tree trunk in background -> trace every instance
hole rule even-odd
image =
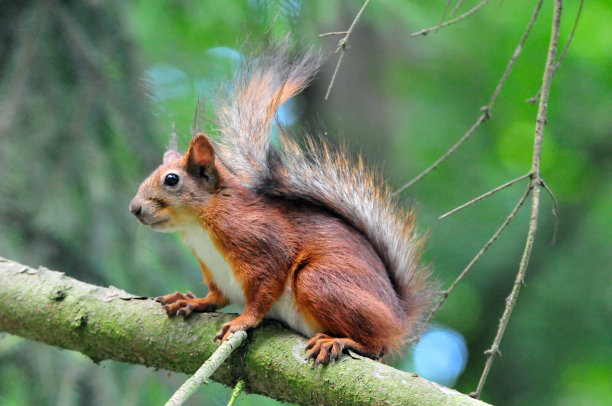
[[[151,117],[148,110],[138,58],[128,37],[121,4],[113,2],[31,1],[3,1],[0,17],[0,119],[0,188],[4,197],[0,200],[0,252],[30,263],[47,263],[51,266],[78,270],[80,277],[98,283],[105,280],[102,269],[111,269],[110,264],[139,267],[131,255],[136,239],[133,232],[116,233],[117,226],[128,221],[127,200],[144,174],[142,168],[152,168],[159,157],[153,147]]]

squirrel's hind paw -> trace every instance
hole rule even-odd
[[[337,360],[340,356],[344,347],[343,340],[331,337],[325,334],[319,333],[310,339],[305,349],[310,352],[307,358],[308,360],[315,359],[315,365],[321,364],[325,365],[334,360]]]
[[[382,347],[378,345],[365,346],[349,338],[335,338],[323,333],[319,333],[310,339],[305,349],[306,351],[310,351],[307,358],[308,360],[315,359],[315,365],[321,364],[326,365],[335,360],[339,359],[344,350],[352,350],[360,354],[376,360],[383,354]]]

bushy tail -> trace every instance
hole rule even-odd
[[[319,57],[313,52],[291,54],[286,46],[277,46],[252,61],[239,72],[233,88],[224,104],[220,105],[216,114],[222,140],[217,152],[222,161],[244,185],[260,193],[291,199],[304,200],[331,210],[365,235],[377,251],[384,263],[405,311],[407,325],[413,326],[430,304],[430,293],[426,271],[419,266],[422,241],[414,230],[414,213],[402,209],[393,198],[379,175],[366,169],[361,158],[352,161],[344,150],[334,150],[321,140],[307,139],[303,148],[277,127],[281,143],[272,145],[274,117],[280,105],[305,88],[318,69]]]

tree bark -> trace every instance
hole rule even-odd
[[[187,321],[180,317],[169,318],[153,300],[132,295],[113,287],[106,288],[85,283],[42,267],[35,269],[0,257],[0,330],[34,340],[83,353],[97,363],[106,360],[114,360],[190,374],[194,373],[219,345],[212,339],[223,323],[230,320],[235,316],[221,313],[193,314]],[[261,326],[248,332],[249,336],[244,346],[236,350],[211,378],[230,387],[242,378],[245,391],[299,404],[337,405],[342,404],[369,405],[484,405],[484,403],[410,373],[397,370],[381,363],[357,356],[344,356],[334,364],[317,368],[306,362],[305,351],[306,339],[274,322],[264,321]]]

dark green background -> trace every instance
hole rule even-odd
[[[126,208],[140,181],[159,163],[174,122],[182,149],[188,144],[197,97],[203,95],[203,106],[214,104],[214,86],[229,76],[233,65],[217,47],[240,50],[244,40],[260,45],[274,19],[273,36],[290,33],[291,38],[332,53],[339,37],[317,38],[320,32],[346,30],[362,3],[357,1],[300,2],[251,0],[245,2],[161,1],[4,1],[0,13],[0,255],[35,266],[40,264],[92,283],[118,286],[137,294],[155,296],[177,289],[205,293],[196,261],[177,236],[157,234],[139,227]],[[612,6],[608,0],[592,0],[587,2],[573,45],[552,86],[542,160],[542,175],[560,202],[560,227],[556,245],[550,245],[554,220],[549,196],[543,194],[537,239],[523,288],[482,398],[496,404],[604,405],[612,403],[612,156]],[[392,186],[399,187],[433,162],[471,126],[490,96],[531,16],[536,1],[492,1],[469,19],[426,37],[409,38],[410,33],[438,22],[447,1],[372,1],[357,26],[329,101],[322,100],[337,58],[330,56],[312,86],[297,101],[300,124],[293,127],[326,134],[333,143],[342,140],[382,170]],[[443,221],[436,220],[441,213],[530,170],[536,107],[523,102],[539,89],[549,36],[553,1],[545,0],[540,18],[495,107],[492,119],[436,171],[402,195],[406,204],[417,203],[419,227],[429,235],[425,256],[443,285],[449,284],[499,226],[521,195],[524,186],[516,185]],[[186,377],[109,362],[96,366],[85,356],[0,334],[0,405],[103,405],[163,404]],[[435,321],[459,331],[469,343],[469,365],[454,387],[466,393],[474,390],[517,269],[527,230],[528,211],[526,207],[451,297]],[[230,389],[212,383],[195,394],[188,404],[226,404]],[[578,7],[578,1],[565,1],[560,45],[567,41]],[[272,400],[244,394],[236,404],[274,404]],[[463,11],[478,3],[466,0]]]

